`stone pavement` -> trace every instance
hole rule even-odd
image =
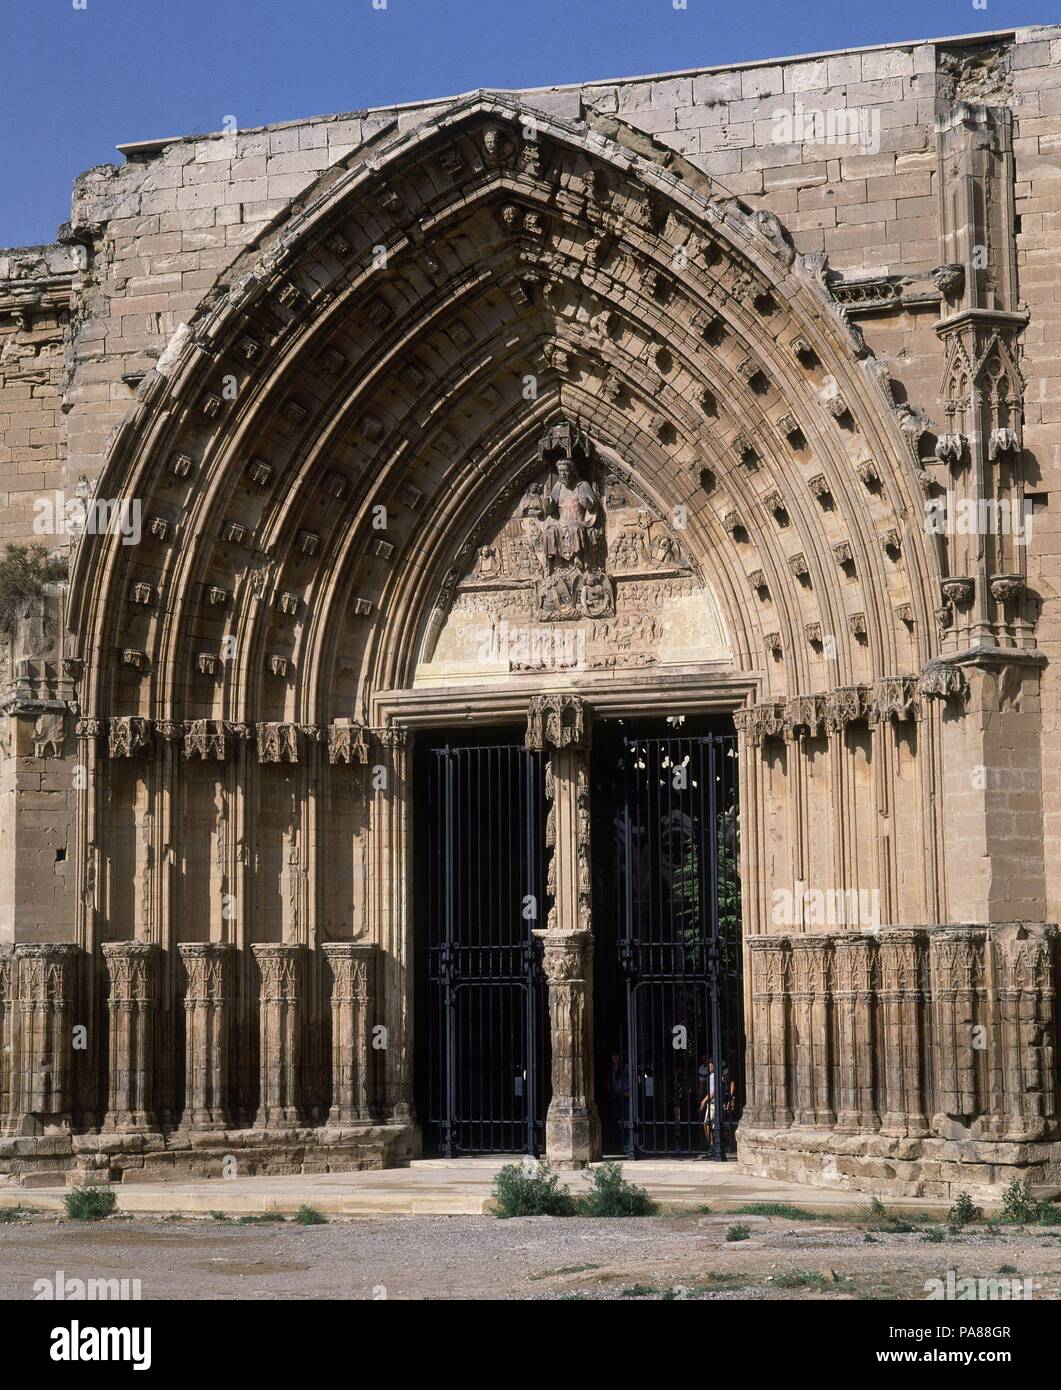
[[[495,1172],[505,1163],[519,1160],[499,1157],[456,1160],[434,1159],[415,1161],[408,1167],[345,1173],[326,1173],[165,1182],[115,1184],[119,1210],[131,1213],[170,1214],[219,1211],[228,1214],[294,1214],[303,1203],[333,1216],[481,1214],[490,1210],[490,1192]],[[753,1202],[782,1202],[822,1212],[865,1209],[871,1195],[756,1177],[741,1172],[735,1162],[671,1161],[624,1163],[624,1176],[644,1187],[665,1210],[705,1206],[723,1212]],[[66,1187],[58,1183],[54,1187],[0,1188],[0,1206],[62,1211]],[[888,1201],[889,1209],[934,1213],[945,1209],[932,1199]],[[560,1175],[576,1192],[586,1185],[579,1172],[567,1172]]]

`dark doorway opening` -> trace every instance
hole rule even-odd
[[[596,1087],[606,1153],[640,1156],[682,1156],[722,1159],[734,1150],[734,1134],[744,1102],[744,1049],[741,948],[736,740],[731,720],[609,721],[594,725],[592,806],[594,891]]]
[[[449,1156],[506,1152],[542,1153],[549,1064],[546,986],[535,928],[544,926],[546,873],[544,767],[542,755],[524,748],[522,728],[418,738],[416,804],[421,810],[416,819],[417,1012],[416,1089],[426,1151]]]

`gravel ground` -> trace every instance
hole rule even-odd
[[[140,1279],[143,1299],[552,1299],[695,1298],[705,1299],[925,1298],[925,1280],[947,1276],[1031,1278],[1034,1299],[1061,1298],[1061,1229],[1006,1233],[974,1229],[930,1243],[920,1230],[909,1234],[871,1233],[865,1224],[726,1215],[691,1215],[613,1220],[521,1218],[504,1221],[482,1216],[360,1218],[306,1227],[292,1223],[248,1224],[202,1219],[112,1219],[92,1224],[32,1215],[0,1226],[0,1299],[32,1299],[34,1281],[64,1271],[66,1279]],[[746,1240],[728,1241],[726,1233],[738,1221],[750,1231]]]

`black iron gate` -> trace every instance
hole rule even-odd
[[[431,748],[426,772],[429,834],[425,884],[427,1028],[427,1136],[430,1146],[444,1155],[543,1151],[547,1064],[546,987],[534,928],[541,926],[545,888],[544,783],[542,756],[516,744]]]
[[[606,745],[603,794],[613,800],[607,813],[605,859],[614,877],[601,885],[612,911],[595,915],[602,958],[599,974],[598,1086],[607,1142],[630,1155],[683,1155],[722,1158],[730,1151],[743,1100],[743,1051],[736,757],[734,735],[685,736],[677,733],[658,737],[619,736]]]

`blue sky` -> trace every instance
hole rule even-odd
[[[385,0],[322,0],[0,0],[0,247],[50,241],[69,213],[70,181],[95,163],[121,162],[116,143],[219,129],[230,114],[241,127],[452,93],[476,87],[521,87],[656,72],[899,40],[963,34],[1061,20],[1061,0],[885,0],[687,0],[683,11],[671,0]]]

